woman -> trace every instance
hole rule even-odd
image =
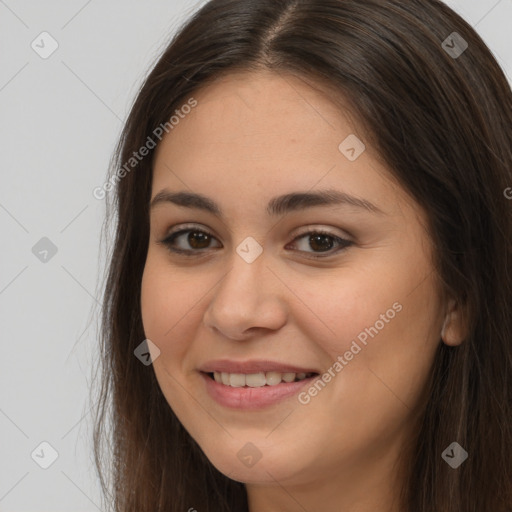
[[[107,471],[113,471],[111,503],[115,511],[221,511],[502,512],[512,509],[512,343],[511,204],[505,191],[512,185],[512,91],[501,69],[477,33],[442,2],[427,0],[212,0],[202,7],[177,34],[147,78],[134,103],[117,150],[110,181],[115,184],[116,235],[105,291],[102,346],[103,374],[95,436],[97,468],[103,469],[103,441],[111,436],[111,463],[102,474],[104,489],[108,491]]]

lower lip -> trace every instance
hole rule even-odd
[[[308,385],[318,376],[316,375],[299,381],[288,383],[282,382],[274,386],[250,387],[231,387],[217,382],[205,373],[200,372],[202,377],[205,382],[207,391],[214,400],[221,405],[234,409],[260,409],[271,405],[297,394],[304,386]]]

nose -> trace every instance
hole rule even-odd
[[[284,294],[287,289],[270,269],[263,254],[250,264],[235,253],[232,259],[232,266],[220,280],[214,291],[203,318],[204,324],[208,327],[228,338],[243,341],[266,332],[280,329],[286,323],[287,311]]]

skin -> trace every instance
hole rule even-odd
[[[224,220],[204,211],[161,203],[152,208],[150,240],[142,284],[142,314],[145,334],[161,351],[152,364],[159,384],[171,408],[216,468],[231,478],[246,483],[251,512],[315,510],[353,512],[398,511],[396,463],[414,430],[414,417],[443,331],[444,343],[455,345],[462,341],[459,312],[453,300],[443,300],[432,264],[432,252],[423,211],[394,180],[370,145],[353,163],[337,147],[350,133],[366,139],[349,114],[317,86],[295,76],[256,72],[228,75],[194,94],[198,104],[159,144],[154,165],[152,199],[160,190],[191,191],[210,197],[224,210]],[[297,395],[259,411],[235,411],[219,405],[209,397],[197,367],[209,360],[223,358],[240,360],[269,359],[327,371],[364,329],[375,324],[397,302],[403,307],[306,406],[298,402]],[[267,216],[265,206],[272,197],[287,193],[332,188],[372,202],[384,213],[378,214],[346,205],[317,206],[276,217]],[[196,258],[171,253],[161,240],[187,222],[212,235],[210,244],[190,246],[185,233],[174,245],[204,254]],[[329,257],[314,259],[325,254],[304,235],[318,227],[353,243],[339,252],[333,239]],[[264,248],[262,254],[250,265],[236,253],[237,246],[250,235]],[[250,468],[241,463],[236,453],[248,442],[255,444],[262,458]]]

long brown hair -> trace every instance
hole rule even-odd
[[[135,100],[112,161],[111,176],[116,190],[106,193],[109,211],[106,228],[113,227],[115,235],[104,291],[101,340],[101,375],[94,437],[96,462],[104,491],[106,509],[125,512],[188,511],[243,512],[248,510],[245,486],[218,473],[180,423],[163,396],[151,366],[144,366],[134,355],[135,348],[145,339],[141,318],[140,291],[149,237],[149,207],[154,149],[127,171],[126,163],[195,91],[227,72],[265,69],[314,79],[344,97],[365,129],[366,143],[373,145],[396,179],[428,214],[430,234],[436,255],[435,268],[445,291],[457,299],[466,315],[468,335],[460,346],[450,347],[440,342],[426,391],[427,399],[408,462],[401,501],[404,512],[502,512],[512,509],[512,225],[510,193],[512,185],[512,93],[508,81],[487,46],[470,25],[439,0],[211,0],[195,13],[177,33],[146,79]],[[455,440],[470,454],[467,460],[455,470],[443,461],[440,454]]]

